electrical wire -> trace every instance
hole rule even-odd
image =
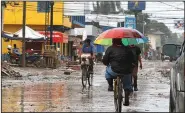
[[[68,11],[72,12],[79,11],[84,11],[82,8],[82,10],[78,9],[74,9],[62,8],[54,8],[54,11],[57,11],[55,12],[60,11],[58,12],[64,11]],[[27,11],[28,10],[38,11],[36,9],[38,8],[36,7],[31,6],[27,7]],[[85,9],[85,11],[92,11],[93,10],[89,10]],[[16,6],[15,8],[17,8],[18,7],[18,8],[22,6]],[[8,9],[10,8],[5,8]]]
[[[182,8],[180,8],[166,3],[162,2],[159,2],[168,6],[170,6],[177,9],[182,9],[185,10]]]
[[[166,17],[154,16],[155,17],[150,16],[149,18],[153,18],[164,19],[184,19],[182,18],[177,17],[179,18],[170,17],[172,18],[169,17]],[[108,19],[124,19],[124,16],[123,18],[117,17],[105,17]],[[29,11],[36,11],[38,10],[34,10],[33,8],[31,9],[26,9]],[[60,12],[61,14],[61,11],[54,10],[56,11],[53,12]],[[68,13],[72,12],[76,12],[74,11],[70,11],[69,9]],[[11,9],[5,9],[8,10],[13,10]],[[82,12],[81,14],[83,14]],[[21,11],[21,10],[20,9],[20,11]],[[97,16],[98,16],[98,15],[97,14]]]
[[[72,8],[62,8],[54,7],[54,9],[64,10],[65,11],[69,10],[74,11],[84,11],[85,10],[76,9],[77,8],[75,5],[76,8],[74,9]],[[151,11],[146,11],[146,13],[153,12],[154,13],[158,12],[162,12],[165,11],[163,12],[170,11],[184,11],[184,9],[180,9],[176,10],[165,10]],[[27,7],[30,6],[29,8],[38,8],[34,5],[29,5],[28,3]],[[87,10],[86,8],[85,11],[93,11],[88,9],[89,10]],[[20,6],[14,6],[17,7],[23,7],[19,5]],[[81,5],[80,8],[82,8]],[[89,4],[88,5],[89,7]],[[144,12],[145,12],[145,11],[144,10]]]
[[[77,5],[84,5],[85,3],[87,3],[87,2],[79,2],[78,0],[77,2],[66,2],[66,1],[65,2],[60,2],[63,3],[64,5],[66,4],[66,5],[73,5],[73,6],[77,4]],[[152,7],[156,9],[156,8],[160,8],[158,6],[154,6],[154,5],[149,6],[148,4],[147,6]],[[121,3],[121,5],[127,5],[128,6],[128,4],[123,4],[123,2],[120,2]],[[88,3],[91,3],[92,4],[93,2],[88,2]],[[171,5],[170,6],[175,7],[175,6]],[[183,8],[178,8],[178,9],[183,9]],[[77,7],[81,7],[81,6],[77,6]],[[155,3],[158,3],[158,2],[155,2]],[[163,7],[163,6],[160,6],[160,7]],[[90,5],[90,4],[87,4]],[[43,1],[44,2],[44,1]],[[127,2],[126,2],[127,3]],[[75,3],[75,4],[74,3]],[[21,4],[22,5],[22,4]],[[28,4],[29,5],[29,4]],[[96,5],[96,4],[95,4]],[[169,5],[169,4],[168,4]],[[76,6],[75,6],[76,7]],[[165,6],[164,6],[165,7]]]
[[[70,5],[73,5],[74,7],[76,7],[76,8],[82,8],[82,6],[75,6],[74,3]],[[183,11],[185,9],[171,10],[171,11],[181,11],[182,10]],[[152,12],[168,11],[168,10],[151,11]],[[28,4],[27,6],[31,6],[32,7],[36,5],[30,5]],[[86,5],[90,6],[90,4],[86,4]],[[155,9],[160,7],[155,7]],[[84,3],[82,5],[85,5]],[[59,9],[62,9],[62,8],[59,8]],[[75,2],[76,5],[76,2]],[[65,2],[64,5],[65,5]],[[20,6],[22,6],[20,5]],[[92,6],[92,5],[91,6]],[[55,8],[56,8],[56,7]],[[170,10],[169,11],[170,11]]]
[[[60,12],[61,13],[63,11],[67,11],[69,13],[74,12],[74,13],[78,11],[78,13],[82,11],[83,12],[84,10],[75,9],[61,8],[56,8],[56,7],[54,8],[59,10],[54,10],[54,12]],[[160,20],[171,19],[183,19],[181,18],[174,18],[164,17],[160,17],[154,16],[156,17],[150,17],[151,20],[152,18],[156,20]],[[38,11],[36,10],[37,8],[37,7],[33,5],[28,5],[27,9],[28,7],[28,11]],[[103,21],[111,21],[114,18],[111,18],[107,17],[107,20],[103,19]],[[91,10],[86,10],[84,7],[85,11],[93,11]],[[17,7],[22,7],[20,6],[14,6]],[[171,11],[175,11],[177,10],[173,10]],[[35,8],[35,9],[32,8],[36,7]],[[21,11],[21,10],[22,9],[18,10]],[[146,13],[149,14],[151,13]],[[116,18],[119,19],[121,18]],[[11,8],[10,10],[12,10]],[[181,8],[180,10],[182,10]],[[81,13],[83,14],[85,13]],[[116,19],[115,17],[114,19]]]

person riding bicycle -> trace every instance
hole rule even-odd
[[[90,73],[93,73],[93,67],[94,61],[93,63],[94,53],[94,45],[92,44],[90,39],[87,39],[83,42],[85,42],[82,47],[82,54],[85,53],[90,53],[91,54],[90,63],[90,69],[89,67]]]
[[[113,79],[115,79],[117,75],[123,75],[124,79],[123,80],[123,87],[125,92],[125,96],[129,96],[130,92],[133,92],[132,83],[132,72],[134,65],[133,67],[134,60],[134,56],[131,50],[128,46],[124,46],[122,43],[121,39],[112,39],[112,41],[113,45],[107,48],[107,49],[104,56],[103,57],[103,64],[107,66],[106,68],[105,77],[109,85],[108,90],[109,91],[113,91]],[[129,105],[129,100],[126,100],[124,105],[127,106]]]

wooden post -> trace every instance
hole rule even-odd
[[[22,34],[23,38],[22,45],[22,66],[25,67],[26,66],[25,59],[26,61],[25,54],[25,33],[26,19],[26,1],[23,1],[23,30]]]

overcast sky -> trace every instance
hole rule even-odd
[[[183,30],[179,30],[174,28],[174,21],[177,20],[183,20],[184,16],[184,6],[183,2],[146,2],[146,9],[142,12],[149,14],[151,18],[152,19],[157,20],[157,21],[165,23],[170,29],[170,30],[174,32],[181,33],[183,32]],[[64,9],[66,13],[64,14],[69,15],[83,15],[88,13],[88,12],[84,12],[84,8],[86,11],[90,10],[93,10],[92,2],[87,2],[86,1],[85,6],[83,2],[75,2],[68,3],[70,2],[65,2],[65,9]],[[128,10],[127,9],[128,2],[121,2],[121,6],[124,10]],[[175,19],[170,19],[172,18],[177,18]]]

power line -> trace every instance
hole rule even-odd
[[[77,9],[63,8],[58,8],[54,7],[54,10],[58,10],[56,9],[63,11],[67,10],[78,11],[84,11],[84,9],[79,10],[81,9]],[[32,5],[27,5],[30,7],[27,7],[27,9],[30,8],[34,10],[38,8]],[[93,10],[85,9],[85,11],[91,11]],[[21,6],[14,6],[14,8],[19,7],[23,7]],[[7,7],[7,9],[8,9],[8,8]]]
[[[170,6],[177,9],[182,9],[185,10],[182,8],[180,8],[166,3],[162,2],[159,2],[168,6]]]
[[[74,9],[60,8],[56,8],[56,6],[54,12],[60,12],[61,13],[63,11],[67,11],[67,13],[72,13],[72,12],[76,13],[79,12],[77,13],[81,12],[84,12],[84,10]],[[30,7],[27,8],[29,12],[30,11],[38,11],[36,10],[38,8],[32,5],[27,5]],[[174,18],[164,17],[160,17],[154,16],[156,17],[150,17],[153,18],[157,18],[160,19],[158,18],[167,19],[181,19],[179,18]],[[93,11],[91,10],[86,10],[85,8],[85,11]],[[17,7],[21,7],[19,6],[14,6]],[[6,9],[9,10],[13,10],[11,9]],[[34,7],[35,9],[33,9]],[[150,14],[149,12],[148,14]],[[28,9],[29,8],[31,9]],[[21,9],[20,10],[21,12]],[[57,9],[58,9],[58,10],[57,11]],[[43,13],[44,13],[44,12],[43,11]],[[82,14],[83,14],[84,13],[82,13]],[[108,18],[109,18],[109,17],[108,16]],[[120,18],[119,17],[119,19],[120,19]]]
[[[77,11],[82,12],[81,14],[83,14],[83,12],[85,10],[79,10],[73,9],[75,10],[71,10],[67,9],[69,10],[65,10],[63,11],[68,11],[65,13],[76,13],[79,12]],[[171,17],[165,17],[156,16],[152,17],[149,18],[156,18],[169,19],[184,19],[182,18],[177,18],[173,17],[169,18]],[[27,8],[28,11],[37,11],[35,8],[34,10],[32,6],[32,9],[30,6],[29,9]],[[59,12],[60,14],[63,10],[54,10],[54,12]],[[5,10],[11,10],[12,12],[12,9],[8,9],[8,8]],[[89,11],[91,10],[87,10],[85,11]],[[112,17],[108,17],[106,18],[110,18]],[[116,18],[120,19],[119,17]],[[115,18],[117,17],[113,17]],[[20,9],[20,11],[21,11],[21,10]],[[44,13],[44,12],[43,11],[43,13]],[[80,13],[78,13],[78,14],[79,14]],[[149,14],[149,13],[148,12],[148,14]],[[124,19],[124,18],[123,17],[123,19]]]
[[[65,10],[72,10],[76,11],[74,10],[79,11],[83,11],[83,9],[82,8],[80,5],[79,7],[75,6],[76,7],[75,9],[72,8],[67,8],[63,7],[65,8],[60,8],[54,7],[54,9]],[[165,11],[163,12],[170,11],[184,11],[184,9],[179,9],[181,10],[164,10],[150,11],[144,11],[144,12],[148,13],[151,12],[155,12],[153,13],[157,12],[161,12]],[[27,5],[31,7],[28,8],[38,8],[34,5]],[[92,10],[87,9],[89,10],[87,10],[86,8],[85,11],[94,11]],[[21,7],[21,5],[17,6],[14,7]],[[76,8],[80,8],[82,9],[82,10],[78,9],[77,10]],[[88,6],[90,5],[89,3]]]

